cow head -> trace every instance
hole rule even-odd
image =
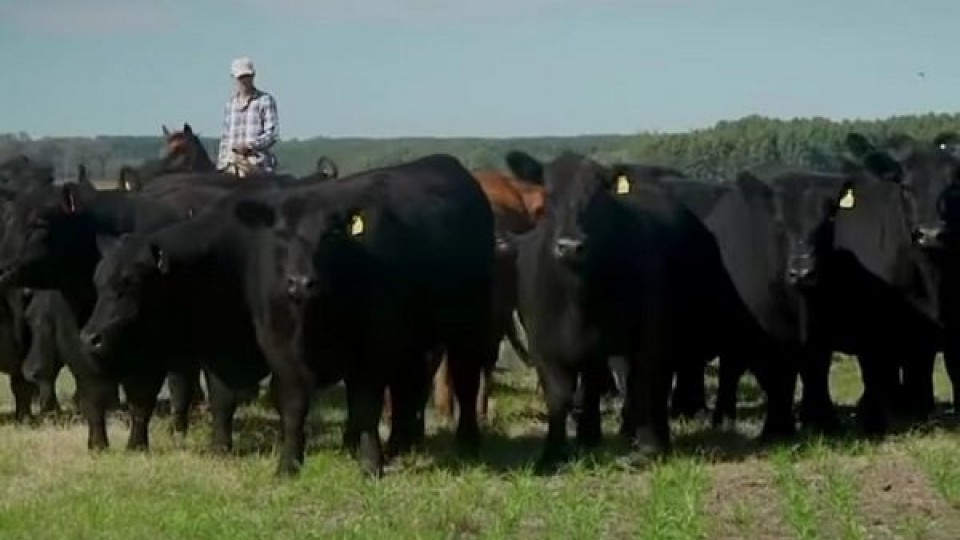
[[[283,196],[273,201],[249,199],[238,201],[234,208],[234,216],[244,226],[256,232],[267,234],[273,244],[271,251],[276,258],[278,291],[291,300],[301,302],[332,291],[333,276],[354,271],[348,268],[376,224],[376,214],[372,207],[371,196],[382,188],[382,180],[376,179],[372,183],[361,180],[352,183],[314,186],[308,194],[301,193]]]
[[[960,137],[952,133],[942,133],[929,142],[921,142],[903,135],[893,137],[884,148],[878,148],[858,134],[850,134],[847,144],[853,155],[858,158],[864,169],[878,178],[900,184],[906,207],[906,213],[915,243],[922,248],[935,250],[943,247],[943,233],[949,219],[960,220],[951,209],[959,206],[951,202],[956,198],[960,183],[960,163],[953,151]]]
[[[171,263],[167,251],[155,236],[125,235],[120,237],[98,237],[98,242],[103,256],[95,271],[94,280],[97,291],[97,300],[94,310],[81,332],[81,339],[91,357],[101,362],[112,357],[126,331],[138,320],[143,302],[148,301],[157,281],[170,273]]]
[[[20,155],[0,163],[0,186],[13,190],[21,190],[50,185],[53,181],[53,168],[47,165],[40,164],[23,155]]]
[[[629,166],[616,166],[608,168],[580,155],[567,152],[544,166],[527,155],[521,163],[514,154],[511,168],[519,178],[542,179],[544,190],[544,205],[542,223],[547,224],[548,248],[553,258],[572,268],[576,268],[586,261],[591,251],[597,253],[607,253],[603,239],[610,238],[611,228],[617,228],[622,204],[631,199],[630,195],[633,189],[641,186],[632,179]]]
[[[787,284],[801,288],[811,287],[817,284],[822,254],[831,247],[833,217],[839,204],[848,204],[850,196],[845,186],[849,180],[842,175],[794,176],[789,174],[773,181],[769,185],[747,175],[741,175],[736,183],[745,196],[761,202],[778,224],[785,240],[786,260],[785,271]]]
[[[51,185],[26,191],[16,197],[4,215],[4,232],[0,245],[0,281],[8,284],[14,282],[27,286],[34,282],[39,286],[51,286],[50,281],[57,282],[65,271],[65,263],[76,261],[78,256],[86,255],[93,247],[83,217],[86,209],[96,197],[96,190],[87,180],[85,169],[81,166],[77,181],[58,186]]]

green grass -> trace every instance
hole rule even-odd
[[[829,440],[811,436],[780,447],[761,447],[752,440],[762,420],[762,398],[750,383],[742,387],[741,420],[737,433],[717,433],[700,421],[674,422],[675,454],[646,463],[631,462],[615,440],[617,410],[607,403],[604,427],[609,439],[602,448],[571,463],[555,476],[539,477],[531,473],[544,433],[544,408],[531,373],[522,369],[501,374],[494,392],[493,413],[480,458],[467,462],[455,455],[451,433],[432,419],[427,449],[392,463],[382,481],[363,479],[355,462],[338,451],[343,415],[341,391],[327,391],[311,417],[309,455],[301,477],[289,482],[274,478],[277,418],[259,405],[243,409],[237,427],[237,456],[217,457],[206,452],[210,421],[203,415],[196,417],[188,440],[180,446],[169,436],[169,419],[161,417],[152,425],[152,450],[147,456],[125,452],[126,424],[122,413],[110,419],[111,451],[92,456],[85,449],[85,427],[76,419],[45,420],[37,427],[17,427],[8,422],[11,401],[5,388],[0,398],[0,539],[276,538],[632,538],[655,539],[790,538],[808,539],[955,538],[960,526],[960,438],[948,427],[936,427],[893,435],[878,443],[850,437]],[[845,415],[860,394],[858,369],[845,359],[835,364],[830,388]],[[949,387],[939,363],[936,381],[938,395],[947,395]],[[66,403],[69,381],[61,385]]]

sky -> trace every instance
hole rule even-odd
[[[233,90],[228,67],[235,56],[251,56],[257,67],[257,85],[277,98],[282,139],[317,137],[472,136],[490,137],[684,131],[753,114],[781,117],[877,118],[901,114],[959,111],[960,103],[960,2],[951,0],[330,0],[0,0],[0,132],[25,132],[32,136],[160,133],[160,125],[179,126],[188,121],[200,134],[217,136],[224,104]]]

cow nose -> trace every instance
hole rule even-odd
[[[918,227],[914,234],[914,241],[920,246],[926,248],[935,247],[939,245],[942,232],[941,227]]]
[[[510,252],[512,248],[512,244],[506,239],[502,237],[497,237],[495,240],[495,252],[498,254],[505,254]]]
[[[575,257],[583,254],[584,242],[582,239],[566,237],[561,237],[556,240],[554,247],[554,254],[557,259],[565,259]]]
[[[310,294],[315,284],[314,280],[310,277],[306,275],[289,275],[287,278],[287,295],[296,300],[301,300]]]
[[[103,346],[103,338],[101,334],[94,332],[81,332],[81,340],[90,351],[95,352],[99,352]]]

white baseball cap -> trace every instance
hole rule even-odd
[[[245,75],[255,75],[255,69],[252,60],[247,57],[242,57],[233,60],[231,64],[231,74],[235,79]]]

